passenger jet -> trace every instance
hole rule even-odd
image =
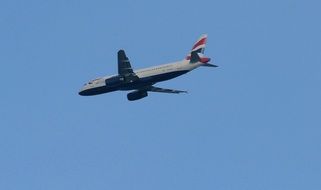
[[[138,70],[133,70],[130,63],[129,59],[126,55],[124,50],[118,50],[118,75],[107,76],[99,78],[92,80],[84,85],[78,94],[84,96],[89,96],[101,94],[115,91],[119,90],[124,91],[133,91],[127,94],[127,99],[130,101],[138,100],[148,96],[148,92],[155,92],[179,94],[180,93],[186,93],[187,91],[169,89],[161,88],[154,86],[156,83],[164,81],[175,78],[201,66],[214,67],[218,66],[209,63],[210,58],[204,56],[204,52],[207,39],[206,33],[199,38],[193,46],[192,49],[189,53],[183,60],[176,62]]]

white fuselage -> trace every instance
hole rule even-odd
[[[151,77],[152,76],[164,74],[173,72],[182,71],[190,71],[198,67],[201,64],[190,64],[188,60],[182,60],[184,61],[180,61],[172,63],[155,66],[137,70],[134,71],[139,78]]]
[[[112,88],[107,86],[105,81],[110,78],[117,76],[118,75],[112,75],[99,78],[93,80],[84,85],[80,92],[91,91],[93,92],[88,95],[100,94],[117,90],[129,90],[136,89],[138,85],[140,87],[145,85],[155,84],[155,83],[171,79],[186,73],[198,67],[203,64],[200,62],[191,64],[188,60],[184,60],[177,62],[150,67],[142,69],[136,70],[134,72],[140,80],[139,84],[135,83],[131,88],[130,84],[125,88],[116,87]]]

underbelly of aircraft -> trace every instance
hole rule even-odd
[[[150,86],[158,82],[160,82],[172,79],[177,77],[188,72],[188,70],[185,70],[181,71],[177,71],[173,72],[165,73],[160,74],[146,77],[143,77],[136,81],[134,81],[131,83],[127,83],[122,85],[120,89],[121,90],[133,90],[141,88],[148,86]]]
[[[143,77],[138,80],[130,82],[125,82],[122,84],[115,86],[109,86],[107,85],[99,87],[93,88],[80,92],[79,94],[84,96],[88,96],[101,94],[115,91],[120,90],[134,90],[144,88],[144,87],[154,85],[155,83],[172,79],[188,72],[188,70],[184,70],[182,71],[178,71],[166,73],[145,77]]]

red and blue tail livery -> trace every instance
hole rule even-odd
[[[207,39],[207,34],[203,34],[195,43],[192,48],[188,55],[186,56],[186,60],[190,60],[191,58],[191,56],[192,52],[201,53],[203,54],[205,50]]]

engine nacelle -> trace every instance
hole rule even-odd
[[[123,84],[124,80],[124,77],[117,75],[119,76],[116,76],[109,78],[105,80],[106,85],[110,87],[118,86],[122,84]]]
[[[135,91],[127,94],[127,98],[129,101],[133,101],[141,99],[148,96],[148,95],[147,91]]]

